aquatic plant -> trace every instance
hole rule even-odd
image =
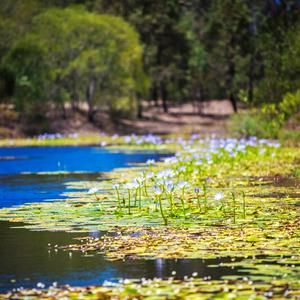
[[[156,203],[160,204],[159,205],[159,209],[160,209],[161,216],[164,222],[164,225],[168,225],[167,217],[165,215],[163,209],[162,200],[162,196],[163,192],[161,188],[158,186],[154,186],[153,188],[155,196]]]
[[[246,276],[261,279],[267,285],[273,280],[270,276],[295,283],[296,272],[299,268],[295,261],[299,260],[300,241],[299,224],[299,192],[297,186],[276,186],[276,177],[271,177],[278,174],[291,176],[299,166],[299,149],[286,149],[278,146],[276,142],[253,138],[245,140],[225,139],[200,139],[196,136],[189,139],[169,139],[166,146],[176,154],[162,161],[140,164],[130,169],[119,169],[104,175],[110,180],[98,182],[72,182],[67,185],[74,189],[66,193],[67,199],[59,202],[38,203],[0,210],[0,219],[26,223],[23,227],[40,230],[56,230],[89,232],[93,230],[107,230],[108,234],[98,240],[89,238],[80,243],[66,246],[67,251],[85,251],[91,253],[103,252],[107,258],[111,260],[137,258],[213,258],[231,256],[234,261],[227,265],[234,266],[242,262],[251,274]],[[259,277],[262,272],[260,265],[266,266],[263,261],[250,258],[262,256],[272,263],[270,274],[264,278]],[[97,198],[91,193],[81,192],[82,187],[98,189]],[[281,261],[288,266],[274,266]],[[270,284],[268,290],[264,289],[260,296],[270,291]],[[99,201],[102,206],[102,211],[99,215]],[[121,207],[121,212],[116,215],[116,210]],[[213,282],[213,287],[217,287],[218,283]],[[237,278],[227,278],[239,282]],[[116,236],[112,232],[121,234]]]

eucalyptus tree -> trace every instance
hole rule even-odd
[[[189,45],[184,31],[180,24],[181,18],[183,14],[185,5],[183,1],[175,0],[162,1],[156,0],[147,0],[143,1],[133,0],[125,0],[127,1],[116,0],[112,2],[107,0],[97,0],[89,7],[93,10],[101,11],[116,15],[120,15],[136,28],[140,35],[144,47],[143,60],[145,71],[150,79],[150,86],[149,97],[153,99],[157,105],[159,97],[162,101],[164,112],[168,111],[168,100],[180,99],[184,96],[182,92],[186,86],[186,75],[188,67]]]
[[[137,32],[127,23],[118,17],[88,12],[82,8],[53,8],[44,11],[33,19],[31,31],[15,45],[7,57],[7,65],[10,65],[16,77],[16,97],[21,98],[19,91],[25,85],[21,80],[26,79],[26,88],[34,89],[39,93],[29,93],[30,98],[35,98],[38,102],[49,100],[61,103],[78,99],[85,100],[88,106],[88,116],[90,121],[94,121],[95,106],[107,109],[112,113],[120,111],[130,113],[136,111],[137,101],[137,93],[143,93],[146,86],[147,80],[143,73],[141,60],[142,52]],[[24,62],[31,56],[36,57],[37,63],[32,65],[30,69],[24,69]],[[19,62],[15,58],[16,54],[22,52],[21,59],[25,61]],[[34,50],[31,55],[29,49]],[[38,85],[36,80],[41,81]],[[36,51],[39,55],[35,56]]]
[[[247,53],[243,53],[241,45],[249,38],[248,30],[250,23],[249,17],[250,15],[249,7],[245,1],[241,0],[216,0],[211,5],[208,18],[206,23],[207,29],[206,44],[210,51],[209,63],[211,68],[215,73],[220,87],[224,89],[224,94],[231,100],[234,110],[237,111],[237,93],[239,88],[245,80],[244,75],[244,71],[247,60]]]

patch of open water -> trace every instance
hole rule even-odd
[[[224,275],[237,274],[237,270],[227,267],[209,267],[209,265],[217,265],[222,262],[229,262],[230,258],[200,260],[183,259],[177,260],[168,259],[142,260],[108,261],[102,255],[86,256],[79,252],[74,252],[70,257],[68,252],[61,250],[49,250],[48,243],[52,245],[62,245],[74,242],[73,238],[82,236],[82,234],[58,232],[34,232],[24,229],[11,228],[12,223],[4,222],[0,222],[0,238],[1,242],[0,253],[0,291],[5,291],[19,287],[30,288],[35,287],[38,282],[42,282],[47,285],[51,285],[54,281],[60,284],[68,284],[78,286],[102,284],[106,280],[113,281],[117,281],[122,278],[151,278],[158,277],[165,278],[172,275],[172,271],[176,271],[178,278],[181,278],[186,275],[191,276],[193,272],[197,272],[200,277],[210,276],[214,279],[217,279]]]
[[[101,176],[101,172],[105,172],[110,171],[115,168],[127,167],[131,164],[145,162],[150,159],[158,160],[171,154],[166,153],[133,151],[129,152],[121,151],[111,151],[97,147],[66,147],[10,147],[0,148],[0,157],[11,158],[0,160],[0,207],[8,207],[29,202],[38,202],[46,200],[61,199],[66,198],[61,194],[65,189],[65,183],[68,182],[82,180],[94,180]]]

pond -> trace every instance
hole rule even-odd
[[[106,172],[110,171],[114,168],[126,167],[131,164],[145,162],[149,159],[160,160],[158,159],[171,155],[166,153],[144,152],[139,151],[131,152],[111,151],[98,147],[78,147],[12,147],[0,148],[0,207],[9,207],[13,205],[18,205],[29,202],[35,202],[47,200],[61,199],[65,198],[62,194],[66,182],[82,180],[94,180],[101,177],[101,172]]]
[[[221,262],[228,262],[230,258],[200,260],[190,260],[186,259],[176,260],[169,259],[143,260],[107,261],[102,255],[88,256],[81,253],[74,253],[70,256],[68,252],[60,250],[53,250],[53,245],[64,245],[72,242],[75,237],[82,236],[82,234],[55,232],[34,232],[24,229],[11,227],[19,225],[6,222],[0,222],[0,237],[1,241],[0,254],[0,291],[4,291],[21,286],[30,288],[35,286],[39,281],[49,285],[53,283],[79,285],[101,284],[106,280],[115,281],[121,278],[147,278],[171,276],[172,271],[177,271],[178,277],[189,276],[195,271],[201,276],[210,276],[217,279],[224,275],[236,274],[237,271],[229,267],[208,267],[212,265],[217,265]],[[0,207],[8,207],[25,203],[64,199],[65,183],[73,181],[103,179],[101,172],[106,172],[115,168],[126,167],[131,164],[144,162],[149,159],[157,160],[170,155],[165,153],[145,152],[134,152],[110,151],[96,147],[21,147],[19,148],[0,148]],[[91,236],[102,235],[98,232],[90,232]],[[47,246],[50,242],[52,250]]]

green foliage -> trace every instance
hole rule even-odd
[[[282,100],[278,105],[274,104],[265,104],[259,109],[254,109],[247,112],[243,113],[233,116],[231,126],[231,130],[235,135],[240,136],[255,136],[265,138],[277,138],[280,136],[289,138],[290,134],[280,132],[290,117],[294,115],[300,111],[300,89],[295,94],[287,93]],[[297,134],[291,134],[297,137]]]
[[[121,110],[134,113],[135,108],[136,92],[143,93],[147,84],[147,80],[143,74],[141,59],[142,51],[137,34],[132,27],[118,17],[90,13],[80,8],[50,9],[39,15],[33,19],[31,32],[17,42],[6,58],[6,65],[14,72],[16,80],[16,93],[17,102],[32,100],[44,101],[49,99],[59,102],[70,100],[75,94],[81,99],[86,99],[91,109],[95,105],[99,104],[112,110]]]
[[[278,19],[276,23],[271,23],[271,19],[267,25],[266,24],[265,32],[262,33],[258,44],[262,56],[264,75],[262,79],[258,84],[256,94],[257,94],[256,101],[257,104],[264,103],[279,103],[286,93],[296,91],[300,85],[299,75],[300,59],[300,24],[285,20],[284,17],[282,19]],[[289,16],[293,16],[293,12],[291,11]]]
[[[230,130],[234,136],[239,136],[246,137],[255,136],[263,138],[277,138],[279,131],[281,127],[281,123],[274,119],[266,112],[262,112],[258,110],[254,110],[254,111],[236,114],[232,118],[230,126]]]
[[[11,74],[14,74],[15,84],[15,95],[14,93],[16,108],[20,111],[28,112],[29,113],[34,110],[35,104],[42,100],[42,95],[46,88],[47,69],[49,69],[44,58],[45,52],[38,40],[32,36],[27,36],[14,48],[9,53],[5,58],[4,64]]]
[[[252,106],[260,106],[264,103],[279,103],[286,93],[299,89],[300,47],[299,0],[279,1],[272,0],[267,3],[261,1],[225,0],[208,1],[204,0],[183,1],[173,0],[164,2],[158,1],[117,0],[113,2],[106,0],[56,0],[51,2],[43,0],[2,0],[0,6],[0,79],[2,92],[10,89],[6,86],[15,87],[14,96],[16,103],[28,103],[54,101],[60,105],[70,100],[74,104],[84,99],[88,102],[91,119],[97,106],[107,110],[113,115],[135,112],[140,100],[146,97],[157,101],[161,98],[167,111],[167,101],[181,101],[185,99],[200,100],[207,98],[230,98],[233,104],[238,99],[246,102]],[[38,58],[31,71],[28,64],[26,54],[30,62],[36,54]],[[23,57],[14,62],[13,56],[17,51]],[[22,60],[29,68],[25,75]],[[11,84],[11,77],[14,73],[16,84]],[[25,95],[24,99],[19,99],[24,89]]]
[[[299,90],[294,93],[287,93],[283,99],[282,102],[279,103],[278,107],[280,112],[284,114],[284,118],[287,119],[300,111],[300,90]]]

